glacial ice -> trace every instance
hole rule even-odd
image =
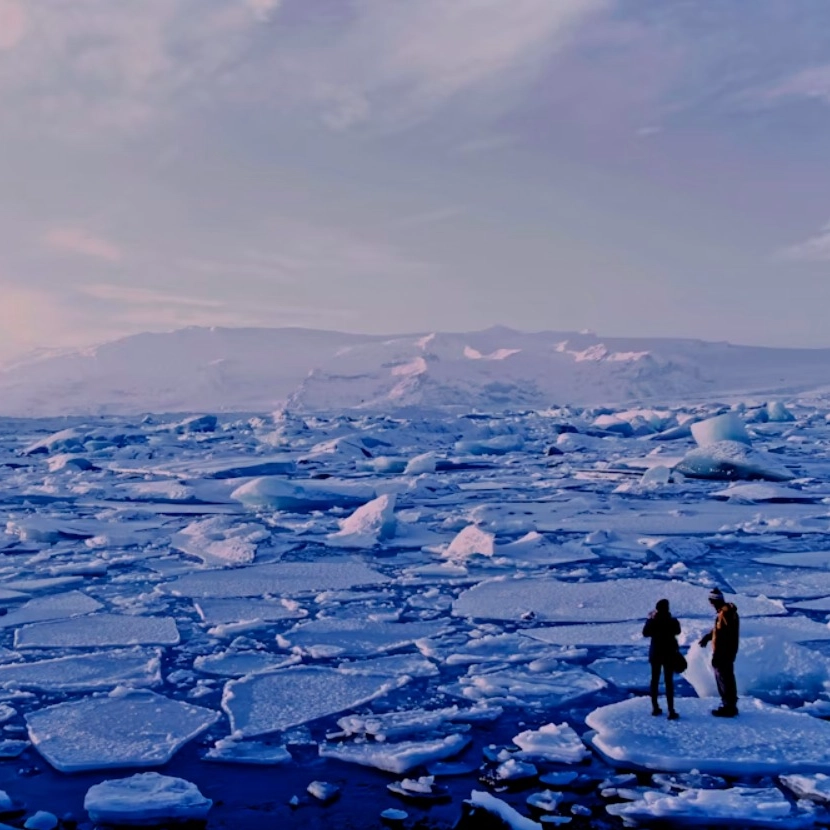
[[[599,707],[586,717],[586,724],[597,733],[590,739],[594,747],[614,765],[675,772],[697,771],[714,775],[753,776],[819,772],[825,770],[830,759],[830,723],[806,714],[771,706],[750,698],[742,698],[739,702],[740,715],[733,719],[712,718],[710,711],[720,702],[718,698],[678,698],[675,705],[681,717],[676,723],[652,717],[650,700],[646,695]]]
[[[691,433],[699,447],[705,447],[725,441],[738,442],[747,445],[751,445],[751,439],[742,420],[733,412],[728,412],[714,417],[695,422],[690,425]]]
[[[470,737],[460,734],[453,734],[445,737],[418,741],[366,743],[344,743],[340,744],[322,743],[319,747],[319,755],[323,758],[331,758],[346,762],[359,764],[398,774],[403,774],[416,767],[459,754],[470,743]]]
[[[336,507],[354,508],[375,498],[375,490],[365,485],[347,481],[319,480],[293,480],[277,477],[259,477],[242,485],[231,493],[231,498],[241,502],[249,508],[302,513],[320,510],[329,510]]]
[[[158,650],[131,649],[121,650],[97,651],[93,653],[67,656],[31,662],[22,662],[0,665],[0,687],[44,690],[65,692],[115,688],[119,684],[133,687],[154,686],[161,684],[160,655]]]
[[[703,446],[690,451],[675,467],[675,471],[694,478],[721,480],[763,479],[775,482],[790,481],[795,477],[783,464],[770,454],[736,441],[725,440]]]
[[[389,578],[360,562],[352,561],[317,561],[311,562],[281,562],[258,565],[226,571],[207,571],[185,575],[163,585],[161,589],[174,595],[200,598],[261,597],[265,595],[286,596],[326,590],[341,590],[363,585],[378,585],[390,582]]]
[[[537,730],[525,730],[514,737],[513,741],[522,751],[522,757],[552,762],[569,763],[577,763],[590,757],[590,753],[574,730],[566,723],[559,724],[549,723],[542,726]]]
[[[196,785],[183,779],[162,775],[156,772],[137,773],[129,778],[106,780],[89,788],[84,800],[84,807],[88,812],[90,820],[99,824],[136,827],[152,827],[168,822],[194,821],[206,818],[213,802],[201,795]]]
[[[118,688],[105,697],[89,697],[81,700],[61,703],[25,714],[29,738],[39,753],[56,769],[62,772],[74,772],[112,768],[157,766],[166,763],[176,751],[219,719],[219,713],[170,699],[150,691],[130,691]]]
[[[301,666],[247,677],[226,683],[221,706],[229,716],[233,735],[240,737],[253,737],[281,731],[330,715],[354,708],[380,696],[401,685],[401,681],[377,676],[347,675],[330,668],[312,666]]]
[[[340,521],[340,531],[327,535],[327,543],[339,547],[365,549],[372,548],[380,542],[391,538],[395,534],[396,522],[394,511],[396,498],[394,494],[384,494],[361,506],[347,518]]]
[[[677,581],[642,579],[622,579],[600,582],[570,583],[551,578],[498,577],[480,583],[464,592],[453,602],[453,615],[472,618],[518,621],[531,612],[537,620],[548,622],[606,622],[642,619],[661,597],[669,598],[674,616],[711,617],[707,589]],[[737,602],[742,616],[785,614],[782,604],[761,597],[741,597],[727,597]]]
[[[435,636],[447,627],[442,622],[418,622],[404,623],[375,621],[363,619],[329,619],[323,618],[300,624],[278,635],[277,640],[281,647],[312,656],[330,656],[347,657],[368,656],[406,646],[419,639]]]
[[[16,648],[72,648],[141,645],[177,645],[180,639],[175,619],[168,617],[132,616],[100,613],[64,620],[28,624],[15,630],[14,643]]]
[[[743,828],[779,826],[789,828],[812,825],[811,816],[802,816],[799,822],[792,806],[781,791],[774,787],[734,787],[727,789],[690,789],[674,794],[657,790],[645,791],[641,797],[632,801],[608,805],[606,809],[609,814],[622,818],[628,826],[641,823],[648,824],[658,821],[671,821],[673,827],[682,826],[718,825],[739,826]]]
[[[37,597],[12,610],[6,615],[0,618],[0,628],[21,626],[25,624],[78,616],[93,613],[104,607],[101,603],[89,596],[79,591],[71,591],[63,593],[50,595],[43,597]]]

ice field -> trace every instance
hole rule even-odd
[[[477,827],[484,812],[507,827],[623,827],[669,821],[671,826],[830,827],[830,546],[830,412],[820,396],[729,405],[714,402],[646,409],[564,407],[499,416],[403,410],[396,414],[128,416],[0,420],[0,603],[7,613],[0,618],[0,826],[35,827],[114,825],[161,826],[188,819],[212,828],[311,827]],[[680,619],[689,668],[677,684],[679,721],[651,717],[644,618],[662,596]],[[713,623],[708,591],[720,586],[741,612],[741,648],[736,665],[741,715],[731,722],[710,717],[716,702],[708,652],[695,644]]]

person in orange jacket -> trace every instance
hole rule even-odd
[[[712,630],[699,640],[699,645],[704,648],[711,640],[712,646],[712,663],[718,690],[722,700],[722,705],[711,712],[716,717],[734,717],[738,715],[738,696],[734,668],[739,646],[740,623],[736,605],[725,601],[722,591],[718,588],[713,588],[709,595],[709,600],[717,614]]]

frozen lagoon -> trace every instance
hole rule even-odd
[[[826,576],[830,531],[826,483],[830,469],[830,431],[821,406],[794,403],[795,422],[761,423],[750,409],[740,417],[755,448],[772,454],[791,476],[786,488],[742,488],[671,472],[694,446],[689,435],[653,442],[687,416],[703,421],[719,407],[665,409],[648,416],[655,429],[627,435],[597,427],[592,412],[573,410],[499,417],[351,417],[220,419],[213,431],[182,432],[180,419],[141,424],[112,419],[110,431],[73,424],[70,444],[48,437],[66,422],[16,421],[0,433],[0,489],[6,524],[0,536],[0,588],[8,614],[0,619],[0,702],[4,703],[3,744],[18,757],[0,762],[0,787],[29,809],[87,818],[82,805],[88,788],[148,768],[191,782],[212,805],[208,827],[261,827],[263,818],[289,826],[378,826],[382,810],[395,807],[450,828],[460,819],[462,802],[486,783],[499,802],[538,826],[543,803],[575,827],[661,815],[705,817],[707,806],[740,821],[774,803],[773,820],[821,823],[824,813],[784,815],[796,800],[782,784],[751,798],[734,784],[757,785],[762,775],[811,775],[824,765],[826,713],[830,712]],[[746,639],[738,676],[766,705],[742,704],[743,716],[728,726],[705,715],[712,702],[694,696],[708,669],[703,654],[679,684],[681,722],[639,718],[624,707],[642,706],[648,679],[640,623],[659,597],[670,597],[687,645],[709,625],[708,589],[716,584],[736,597]],[[704,745],[741,749],[741,763],[724,770],[723,796],[678,798],[653,781],[654,796],[615,785],[615,798],[596,795],[600,784],[629,769],[685,773],[705,762]],[[452,796],[448,803],[401,799],[386,787],[404,775],[414,780],[429,774]],[[337,784],[339,798],[325,805],[305,791],[312,780]],[[546,455],[563,424],[573,430],[560,455]],[[354,724],[378,722],[390,731],[387,740]],[[643,470],[658,466],[670,474],[641,478]],[[560,747],[550,731],[552,723],[568,738]],[[811,445],[791,440],[809,429]]]

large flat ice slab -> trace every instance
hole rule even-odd
[[[0,618],[0,628],[13,627],[30,623],[76,616],[92,613],[99,610],[103,607],[101,603],[79,591],[71,591],[64,593],[34,598]]]
[[[96,652],[31,662],[23,662],[0,665],[0,687],[6,687],[66,692],[113,688],[118,685],[141,686],[153,686],[161,683],[159,650],[132,649]]]
[[[234,737],[250,737],[282,731],[320,718],[354,708],[382,695],[401,684],[400,680],[371,675],[346,674],[330,668],[302,666],[248,677],[227,683],[223,692],[222,707],[229,716]]]
[[[344,561],[316,561],[312,562],[282,562],[251,566],[227,571],[210,571],[188,574],[162,586],[162,590],[174,595],[196,597],[260,597],[267,594],[282,596],[327,590],[343,590],[362,585],[376,585],[390,582],[389,578],[360,562]]]
[[[111,768],[156,766],[167,762],[179,748],[213,724],[221,716],[217,712],[170,699],[149,691],[117,691],[106,697],[97,697],[59,704],[28,713],[25,717],[30,741],[40,753],[53,767],[62,772],[73,772]]]
[[[422,765],[457,755],[469,744],[470,739],[467,735],[455,734],[447,736],[420,741],[366,743],[321,744],[319,748],[319,756],[371,767],[394,773],[401,774]]]
[[[170,617],[151,617],[108,614],[93,614],[72,619],[28,625],[16,630],[14,642],[16,648],[53,648],[60,647],[71,648],[140,645],[177,645],[180,639],[175,620]]]
[[[84,800],[84,806],[92,822],[109,825],[139,827],[144,826],[155,827],[168,822],[196,821],[205,819],[212,805],[211,800],[201,795],[196,785],[183,779],[167,776],[154,772],[146,772],[121,779],[107,780],[93,786],[88,790]]]
[[[642,696],[596,709],[586,717],[586,724],[597,732],[591,741],[595,748],[612,763],[619,766],[676,772],[697,771],[716,775],[745,776],[776,775],[801,772],[807,773],[825,771],[830,763],[830,723],[809,715],[771,706],[749,698],[742,698],[739,703],[740,715],[732,719],[714,718],[710,711],[720,703],[719,699],[680,698],[675,701],[681,719],[673,722],[651,716],[650,698]]]
[[[352,657],[372,655],[409,645],[419,639],[436,636],[447,627],[445,622],[415,622],[403,623],[354,619],[338,619],[324,618],[300,624],[277,636],[279,646],[315,656],[335,656]]]
[[[670,600],[674,616],[711,617],[712,611],[708,601],[708,588],[675,581],[643,579],[610,580],[601,582],[572,583],[536,576],[532,578],[497,578],[485,581],[462,593],[453,604],[453,615],[475,618],[519,621],[532,612],[538,620],[569,622],[610,622],[644,618],[657,600],[664,597]],[[763,598],[753,597],[730,597],[726,598],[737,603],[742,616],[772,615],[785,613],[784,605]]]

